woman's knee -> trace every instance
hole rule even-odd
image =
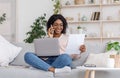
[[[25,53],[24,57],[28,57],[32,55],[34,53],[28,52],[26,53]]]
[[[68,62],[72,62],[72,58],[67,54],[61,54],[61,60],[62,58],[65,62],[65,60]]]
[[[28,53],[25,53],[24,58],[26,60],[30,58],[30,57],[34,55],[34,54],[30,52],[26,52]]]
[[[64,58],[69,57],[71,57],[67,54],[61,54],[60,56]]]

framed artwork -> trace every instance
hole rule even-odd
[[[89,4],[92,4],[96,1],[93,0],[88,0]]]
[[[1,35],[7,39],[7,40],[11,41],[15,41],[15,34],[16,30],[15,32],[16,28],[16,4],[15,0],[0,0],[0,16],[4,16],[2,15],[5,14],[5,18],[4,23],[3,21],[1,25],[0,23],[0,35]]]
[[[84,0],[74,0],[75,5],[84,4],[85,3]]]
[[[120,0],[112,0],[116,3],[119,3],[120,1]]]

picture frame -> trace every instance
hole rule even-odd
[[[74,0],[74,4],[76,5],[83,4],[86,2],[83,0]]]
[[[119,3],[120,1],[120,0],[113,0],[114,3]]]
[[[89,2],[88,0],[89,4],[94,4],[95,2],[95,0],[89,0]]]

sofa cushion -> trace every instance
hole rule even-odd
[[[55,78],[84,78],[84,75],[85,71],[84,70],[82,71],[79,69],[71,69],[73,70],[69,73],[56,73],[55,76],[54,74]]]
[[[25,64],[24,57],[25,53],[28,52],[34,52],[34,45],[33,44],[21,43],[12,43],[15,44],[17,46],[19,46],[23,48],[21,52],[19,54],[14,60],[14,62],[13,60],[10,64],[14,65],[18,65],[29,66],[26,62]]]
[[[111,54],[115,54],[117,52],[112,51],[111,52],[99,53],[90,53],[85,63],[86,64],[93,64],[97,66],[98,67],[107,67],[107,61]]]
[[[25,68],[21,66],[9,66],[7,67],[0,67],[0,78],[55,78],[52,76],[54,76],[52,72],[48,72],[37,69]]]
[[[87,52],[84,53],[80,55],[82,56],[78,59],[73,60],[72,63],[72,68],[76,68],[76,66],[82,66],[85,62],[87,58],[89,53]]]
[[[22,48],[20,47],[18,47],[12,44],[3,37],[0,35],[0,66],[8,66],[9,63],[14,60],[14,58],[18,55]]]

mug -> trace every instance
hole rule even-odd
[[[107,67],[114,68],[115,60],[112,58],[108,58],[107,61]]]

